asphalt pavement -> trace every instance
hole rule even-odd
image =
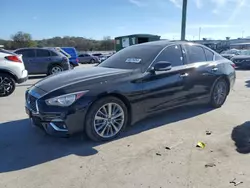
[[[40,130],[31,126],[24,109],[24,91],[44,76],[38,76],[32,77],[25,83],[18,85],[14,94],[6,98],[0,98],[0,188],[60,188],[116,188],[120,187],[129,188],[201,188],[224,188],[237,186],[241,188],[249,188],[250,178],[249,158],[250,148],[250,120],[249,116],[250,100],[250,71],[237,71],[237,78],[236,83],[225,104],[222,108],[214,110],[203,105],[192,106],[175,109],[144,120],[126,129],[122,136],[112,142],[96,143],[88,140],[83,134],[69,138],[55,138],[48,136]],[[206,145],[204,149],[196,147],[197,142],[202,142]],[[86,68],[85,65],[79,68]]]

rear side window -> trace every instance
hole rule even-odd
[[[213,61],[214,58],[212,57],[214,57],[214,53],[211,51],[205,48],[204,49],[206,57],[206,60],[209,61]]]
[[[20,54],[22,54],[22,57],[27,58],[31,58],[35,57],[35,50],[31,49],[27,50],[29,49],[25,50],[20,50],[15,52],[15,53]]]
[[[37,55],[37,57],[49,57],[50,55],[50,51],[46,50],[38,49],[37,51],[36,49]]]
[[[58,56],[58,54],[56,52],[52,51],[50,51],[50,55],[53,56]]]
[[[183,60],[182,51],[180,45],[171,45],[173,46],[169,46],[161,52],[162,53],[158,56],[156,61],[154,62],[165,61],[166,61],[172,64],[173,67],[176,66],[184,65],[183,64],[182,58]]]
[[[205,53],[202,47],[193,45],[185,45],[185,46],[187,53],[188,61],[189,65],[191,63],[202,62],[206,61],[206,58]]]

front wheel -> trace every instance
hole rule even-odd
[[[211,97],[210,100],[210,105],[215,108],[220,108],[225,102],[228,94],[229,88],[229,86],[225,79],[221,79],[217,81],[214,86],[210,97]]]
[[[89,138],[94,141],[107,141],[111,140],[119,135],[125,127],[128,121],[128,113],[126,105],[120,100],[118,98],[112,97],[106,97],[96,101],[90,109],[86,117],[85,128],[86,133]]]
[[[1,73],[0,74],[0,97],[5,97],[11,95],[14,91],[16,86],[15,83],[14,79],[9,74]]]

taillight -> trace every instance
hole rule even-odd
[[[79,61],[79,59],[77,57],[76,60],[77,64]]]
[[[231,65],[235,70],[236,66],[234,63],[231,63]]]
[[[7,56],[4,58],[10,61],[22,63],[22,61],[16,56]]]

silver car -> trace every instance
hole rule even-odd
[[[83,64],[88,63],[94,64],[95,63],[99,63],[100,61],[98,57],[90,55],[91,54],[84,53],[86,54],[82,54],[78,55],[79,63]]]

